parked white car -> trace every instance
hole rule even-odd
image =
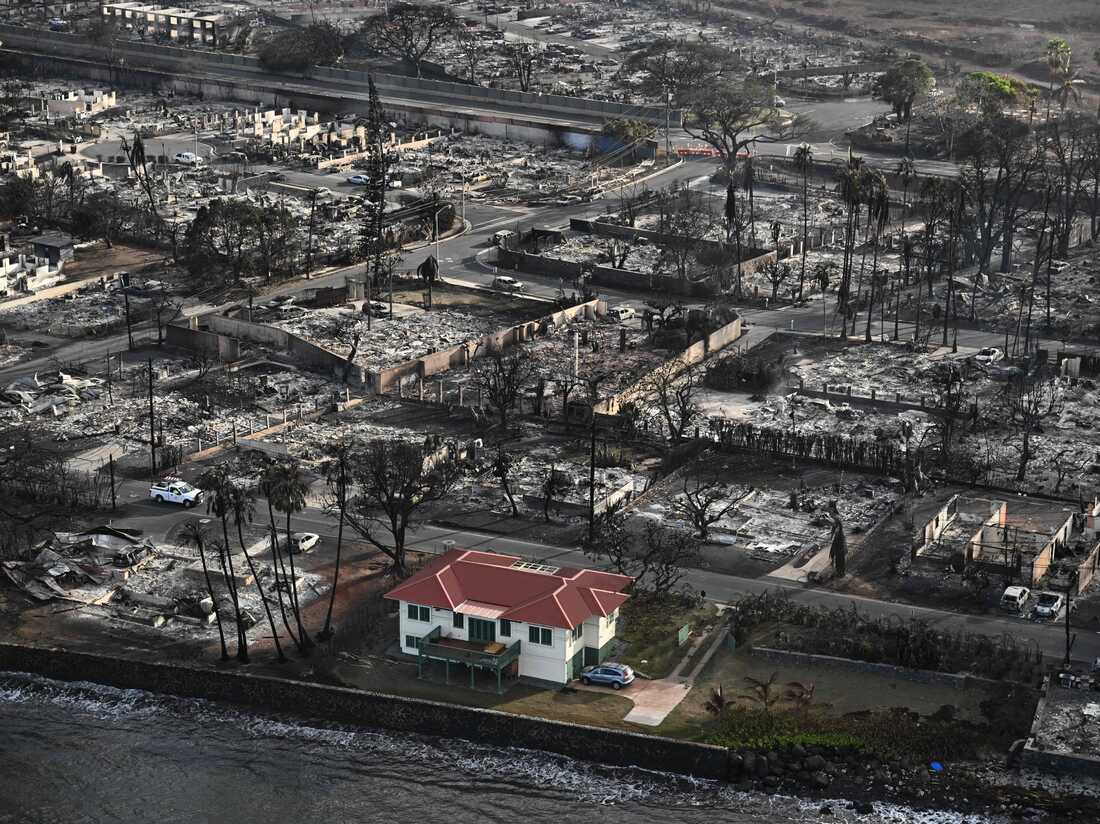
[[[608,316],[612,319],[619,322],[624,322],[636,316],[636,312],[634,308],[627,306],[616,306],[609,309]]]
[[[310,551],[315,548],[320,541],[320,536],[314,533],[292,533],[290,545],[291,552],[296,553],[305,553]]]
[[[1054,620],[1059,616],[1065,604],[1065,600],[1063,594],[1048,592],[1042,592],[1038,596],[1034,610],[1034,615],[1041,620]]]
[[[997,348],[991,347],[987,347],[980,350],[974,357],[975,362],[990,364],[1000,361],[1004,358],[1004,352]]]
[[[355,185],[367,185],[371,182],[369,176],[364,174],[354,174],[345,179],[347,183]]]
[[[514,292],[521,292],[526,290],[526,284],[508,276],[496,276],[492,282],[492,288],[500,290]]]
[[[175,163],[182,165],[190,166],[194,167],[201,166],[204,162],[202,158],[196,154],[191,152],[179,152],[173,158]]]
[[[1052,260],[1050,264],[1050,268],[1053,273],[1059,273],[1069,268],[1070,264],[1069,262],[1062,260]]]
[[[1011,612],[1021,613],[1030,597],[1030,589],[1020,586],[1009,586],[1005,590],[1001,597],[999,605],[1001,609]]]
[[[193,507],[203,500],[203,491],[194,487],[178,478],[167,478],[150,485],[149,497],[159,503],[167,502],[181,504],[188,508]]]

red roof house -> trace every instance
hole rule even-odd
[[[526,561],[518,556],[454,549],[435,559],[384,596],[401,604],[401,647],[406,653],[469,664],[469,657],[450,653],[460,648],[484,658],[486,648],[493,654],[511,651],[510,659],[518,661],[518,676],[564,684],[585,665],[601,662],[615,633],[618,609],[630,597],[624,592],[633,582],[632,577],[595,570],[554,566]]]

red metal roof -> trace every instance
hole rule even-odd
[[[433,560],[407,580],[387,593],[385,598],[462,612],[463,602],[475,602],[480,609],[490,605],[502,608],[499,618],[570,630],[592,616],[606,617],[630,597],[622,592],[634,581],[628,576],[586,569],[562,568],[552,572],[521,568],[514,565],[524,561],[520,557],[468,550],[453,549]]]

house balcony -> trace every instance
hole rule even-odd
[[[468,668],[471,689],[475,684],[475,671],[480,669],[496,675],[497,692],[502,691],[502,677],[506,670],[514,669],[518,675],[518,667],[512,667],[521,655],[521,641],[517,640],[508,645],[498,642],[477,642],[442,636],[442,630],[437,627],[418,641],[418,676],[424,678],[425,664],[431,661],[443,661],[445,683],[450,683],[450,666],[454,664]]]

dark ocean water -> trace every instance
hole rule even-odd
[[[874,816],[857,817],[838,803],[832,816],[819,815],[820,802],[737,793],[724,786],[661,773],[602,767],[534,751],[493,749],[468,742],[308,724],[292,719],[262,716],[211,703],[86,684],[68,684],[20,674],[0,673],[0,821],[24,824],[84,824],[88,822],[261,822],[267,824],[366,822],[446,822],[450,824],[541,822],[733,823],[842,821],[935,823],[983,820],[939,813],[921,813],[879,805]]]

